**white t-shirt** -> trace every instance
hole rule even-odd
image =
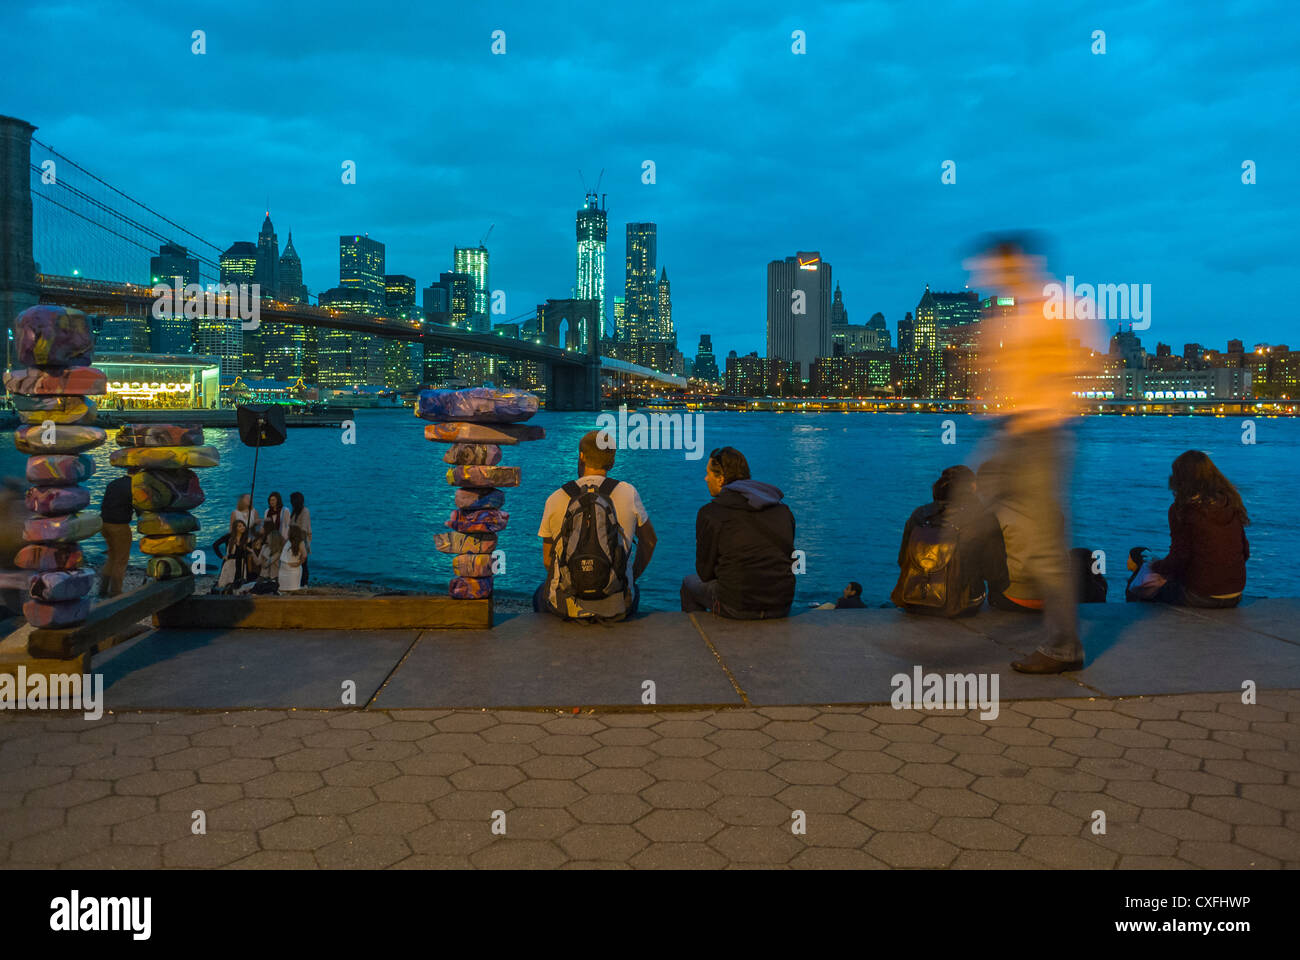
[[[633,544],[637,528],[648,522],[648,515],[634,486],[624,481],[619,481],[609,497],[626,540],[628,557],[627,562],[626,581],[631,585],[634,562]],[[560,534],[570,500],[569,495],[562,489],[558,489],[547,498],[538,534],[540,538],[554,540],[554,555],[557,559],[562,550]],[[581,487],[599,487],[607,478],[602,475],[584,475],[575,481]],[[557,577],[554,563],[548,581],[548,593],[552,606],[556,605]],[[604,613],[593,604],[584,607],[575,600],[570,600],[578,609],[568,613],[572,615],[583,612]]]

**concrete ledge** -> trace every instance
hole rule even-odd
[[[96,657],[110,708],[229,709],[260,707],[345,707],[339,692],[347,680],[356,683],[356,704],[381,708],[655,708],[889,703],[893,676],[921,667],[925,673],[997,675],[1002,701],[1241,691],[1246,680],[1261,689],[1300,688],[1300,600],[1257,600],[1235,610],[1199,611],[1148,604],[1099,604],[1080,607],[1081,633],[1087,656],[1085,670],[1040,678],[1016,674],[1009,662],[1035,648],[1043,631],[1039,615],[987,611],[959,620],[913,617],[892,609],[809,611],[782,621],[730,621],[707,614],[654,612],[623,624],[593,626],[530,613],[507,619],[493,629],[383,630],[328,629],[160,629]],[[645,681],[654,681],[654,704],[644,701]]]
[[[401,595],[372,597],[300,596],[194,596],[154,615],[154,626],[169,628],[227,629],[231,628],[279,630],[291,629],[328,630],[481,629],[493,626],[492,599],[464,600],[432,595]]]
[[[27,642],[28,652],[32,657],[68,660],[132,631],[137,623],[192,595],[194,584],[193,577],[181,577],[170,580],[149,582],[133,591],[93,605],[87,620],[79,625],[67,628],[37,628],[32,630]]]

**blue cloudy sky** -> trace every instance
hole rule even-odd
[[[831,264],[854,323],[881,310],[892,330],[924,290],[963,287],[962,258],[975,236],[1003,227],[1037,228],[1052,238],[1052,272],[1087,282],[1151,283],[1154,315],[1143,342],[1300,342],[1292,293],[1297,289],[1297,40],[1300,4],[1285,2],[1163,3],[994,2],[942,3],[386,3],[376,2],[65,3],[54,0],[0,11],[0,111],[38,125],[38,137],[214,243],[255,239],[267,197],[282,244],[290,226],[313,293],[337,284],[337,235],[364,231],[387,244],[388,270],[428,283],[449,267],[453,245],[475,245],[491,223],[491,286],[506,291],[509,318],[569,292],[574,282],[574,215],[589,181],[603,169],[610,214],[607,297],[622,293],[624,223],[657,221],[660,263],[669,268],[680,344],[690,355],[700,332],[711,332],[718,351],[764,349],[766,262],[815,249]],[[206,30],[207,55],[189,53],[193,29]],[[344,160],[357,162],[356,186],[339,181]],[[506,55],[490,53],[492,31],[506,31]],[[1257,185],[1240,182],[1245,160],[1257,163]],[[1093,30],[1105,30],[1106,54],[1091,53]],[[791,53],[794,30],[806,32],[806,55]],[[644,160],[657,164],[655,185],[640,182]],[[940,183],[945,160],[956,163],[956,184]]]

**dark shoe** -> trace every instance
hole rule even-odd
[[[1071,661],[1063,661],[1048,656],[1036,650],[1033,654],[1023,660],[1015,661],[1011,664],[1012,668],[1019,672],[1029,674],[1054,674],[1079,670],[1083,669],[1084,663],[1082,659]]]

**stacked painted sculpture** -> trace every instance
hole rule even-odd
[[[205,496],[194,469],[219,465],[219,453],[215,448],[203,445],[203,428],[199,425],[163,424],[127,424],[121,428],[116,439],[120,448],[110,454],[111,465],[126,468],[131,478],[132,503],[136,511],[141,552],[148,556],[147,575],[158,581],[192,574],[190,563],[183,557],[196,549],[195,531],[200,530],[200,522],[189,512],[204,502]]]
[[[492,596],[492,555],[499,532],[506,527],[510,515],[502,509],[505,494],[501,488],[520,485],[520,467],[500,465],[502,454],[501,447],[544,438],[543,428],[522,424],[538,411],[538,397],[521,391],[481,387],[464,390],[427,390],[420,393],[415,408],[416,417],[431,421],[425,428],[425,439],[450,445],[442,460],[451,465],[446,474],[447,483],[457,487],[454,510],[444,525],[453,532],[435,535],[436,550],[453,555],[454,578],[449,583],[450,596],[464,600]]]
[[[4,575],[4,586],[25,588],[30,598],[22,605],[25,618],[36,627],[72,626],[87,619],[95,571],[83,566],[84,558],[79,542],[100,533],[101,521],[96,511],[82,513],[90,504],[89,491],[77,484],[95,472],[94,460],[84,452],[105,443],[106,431],[93,425],[97,415],[96,406],[87,396],[106,393],[105,373],[92,367],[94,341],[86,316],[79,310],[42,304],[25,310],[14,323],[16,358],[21,367],[6,372],[3,378],[21,422],[14,436],[18,451],[28,454],[26,508],[36,514],[24,522],[24,544],[14,559],[19,572]]]

